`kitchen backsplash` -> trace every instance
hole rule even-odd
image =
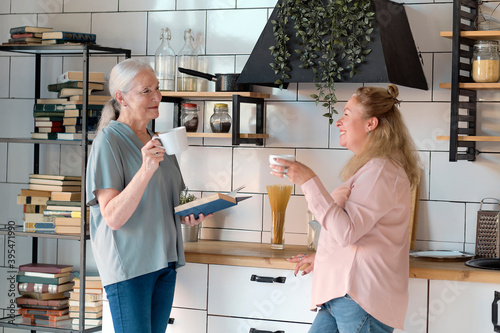
[[[448,162],[448,142],[436,141],[436,136],[449,134],[450,90],[439,89],[439,83],[451,81],[451,41],[440,37],[439,32],[452,28],[452,1],[406,1],[406,10],[430,89],[426,91],[400,87],[401,110],[419,150],[424,169],[421,186],[417,236],[417,247],[421,249],[446,249],[474,251],[476,216],[480,200],[486,197],[500,198],[500,143],[479,143],[477,162]],[[216,191],[229,191],[241,185],[247,185],[241,193],[253,195],[251,199],[215,215],[203,223],[202,238],[269,243],[270,208],[265,185],[288,182],[269,175],[268,154],[293,154],[300,161],[310,166],[321,178],[327,189],[332,190],[341,183],[337,175],[352,153],[339,146],[337,129],[321,116],[324,112],[309,96],[316,88],[310,84],[291,84],[287,90],[257,87],[258,91],[272,94],[266,102],[268,139],[262,147],[251,145],[231,146],[230,139],[190,138],[190,148],[179,157],[184,179],[190,190],[198,196]],[[153,64],[161,27],[169,27],[172,31],[172,47],[177,53],[183,44],[182,31],[190,27],[204,44],[211,73],[237,73],[241,71],[273,8],[276,1],[236,0],[213,1],[203,0],[150,0],[137,2],[132,0],[17,0],[0,2],[0,41],[7,41],[10,27],[25,25],[49,26],[59,30],[90,32],[97,34],[97,43],[107,46],[130,48],[133,56]],[[28,137],[32,129],[32,111],[34,87],[34,59],[30,56],[0,53],[0,129],[1,137]],[[33,146],[24,144],[0,143],[0,190],[2,194],[0,223],[5,224],[11,218],[22,224],[22,209],[16,203],[16,194],[26,186],[33,163]],[[80,174],[81,159],[73,146],[41,145],[41,173]],[[286,244],[306,244],[307,206],[300,187],[295,186],[286,214]],[[499,92],[480,92],[479,135],[500,135]],[[41,239],[44,259],[55,259],[79,266],[79,243],[73,241]],[[81,57],[42,57],[42,88],[55,81],[60,73],[70,70],[81,70]],[[91,58],[89,69],[108,73],[118,59],[115,55]],[[161,131],[171,128],[173,121],[173,105],[162,104],[156,130]],[[339,84],[336,92],[339,99],[336,109],[341,112],[345,103],[360,84]],[[30,261],[30,238],[16,237],[17,262]],[[200,106],[201,122],[209,132],[209,120],[215,101],[192,100]],[[251,131],[254,127],[255,109],[246,104],[242,112],[242,131]],[[2,236],[0,240],[0,253],[4,252],[6,239]],[[42,97],[55,97],[43,88]],[[88,267],[94,267],[90,249]],[[215,83],[209,83],[209,89],[214,91]]]

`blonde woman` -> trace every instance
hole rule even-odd
[[[411,187],[417,185],[420,170],[417,152],[399,111],[398,88],[391,84],[387,89],[370,87],[360,87],[347,103],[342,116],[336,123],[340,133],[340,144],[355,154],[341,171],[345,182],[330,194],[313,171],[302,163],[276,159],[286,167],[275,167],[271,173],[288,179],[293,183],[301,186],[311,211],[321,224],[322,228],[316,254],[305,256],[301,254],[290,258],[290,262],[297,263],[295,273],[303,266],[310,264],[302,273],[307,274],[313,270],[312,309],[320,308],[309,332],[347,332],[393,332],[394,328],[403,329],[408,300],[409,252],[408,224],[411,210]]]

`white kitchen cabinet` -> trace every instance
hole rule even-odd
[[[424,279],[417,279],[411,278],[409,281],[409,302],[405,320],[404,330],[395,329],[394,333],[427,333],[427,298],[428,280]]]
[[[257,319],[310,323],[314,320],[315,312],[309,311],[312,279],[311,273],[305,276],[299,274],[296,278],[291,270],[231,266],[209,265],[208,315],[226,316]],[[260,280],[270,278],[284,281],[271,283],[257,282]],[[258,281],[251,281],[253,277]]]
[[[282,331],[285,333],[307,333],[311,325],[310,324],[282,322],[277,321],[261,320],[242,318],[236,318],[213,316],[209,316],[208,321],[208,329],[207,333],[219,333],[223,332],[240,333],[249,333],[253,328],[262,332],[273,332]]]
[[[176,287],[174,297],[173,306],[176,307],[205,310],[207,309],[207,300],[208,268],[208,264],[187,263],[186,266],[182,267],[177,270],[177,274]]]
[[[203,310],[198,310],[179,308],[174,307],[172,310],[170,318],[171,318],[171,323],[167,327],[166,332],[171,333],[185,333],[189,332],[198,333],[205,333],[207,325],[207,312]]]
[[[429,302],[428,333],[441,333],[445,332],[464,333],[478,332],[485,333],[494,332],[492,321],[492,309],[491,309],[495,291],[500,291],[500,284],[494,284],[467,282],[431,280],[429,290]]]

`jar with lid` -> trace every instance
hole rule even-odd
[[[210,118],[210,125],[212,132],[217,133],[228,133],[231,127],[231,117],[228,112],[228,105],[220,103],[221,104],[215,104],[214,108],[214,112]]]
[[[174,52],[170,45],[171,36],[171,32],[169,28],[161,28],[161,43],[155,53],[155,73],[157,78],[159,82],[159,90],[174,91],[175,89],[175,73],[176,69],[175,67],[176,57]]]
[[[475,43],[472,61],[472,77],[475,82],[486,83],[498,82],[500,78],[500,65],[499,46],[498,41],[480,40]]]
[[[198,108],[196,104],[188,103],[183,103],[181,109],[181,126],[185,126],[187,132],[196,132],[198,128],[199,119],[198,114]]]

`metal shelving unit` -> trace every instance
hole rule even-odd
[[[100,55],[124,55],[126,59],[131,57],[131,50],[118,48],[105,47],[97,45],[56,45],[52,46],[36,45],[22,45],[18,46],[0,46],[0,52],[11,52],[35,55],[35,100],[41,97],[41,56],[65,56],[74,55],[83,56],[83,95],[82,110],[87,110],[88,100],[88,84],[89,62],[91,56]],[[82,117],[82,140],[75,141],[59,140],[36,140],[28,138],[0,138],[0,142],[34,144],[34,158],[33,173],[39,173],[40,144],[80,145],[82,160],[82,194],[81,211],[86,213],[85,186],[86,164],[88,157],[88,149],[89,141],[87,135],[87,112],[83,112]],[[86,258],[86,241],[90,238],[87,232],[87,215],[82,213],[81,235],[70,235],[16,232],[16,236],[32,237],[32,262],[38,262],[38,238],[45,238],[68,239],[80,241],[80,280],[85,282]],[[85,286],[83,282],[80,287],[80,304],[79,329],[74,329],[71,322],[59,325],[57,327],[37,326],[24,324],[19,318],[0,318],[0,327],[23,329],[28,329],[33,332],[39,331],[62,332],[92,332],[101,330],[101,326],[84,329],[84,306]],[[0,234],[8,234],[7,229],[0,229]]]

